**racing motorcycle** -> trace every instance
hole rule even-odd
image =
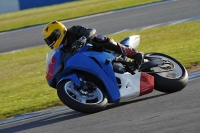
[[[103,50],[99,51],[95,50],[91,44],[88,43],[84,44],[80,44],[79,46],[75,46],[72,53],[64,53],[62,50],[63,45],[61,45],[57,48],[52,50],[47,53],[46,63],[47,67],[46,74],[46,78],[49,85],[57,90],[58,96],[63,103],[70,108],[79,112],[86,113],[93,113],[104,110],[108,103],[117,103],[121,102],[125,99],[138,97],[152,92],[154,89],[161,92],[170,93],[176,92],[181,90],[187,85],[188,81],[188,74],[186,70],[183,65],[175,59],[167,55],[160,53],[148,53],[144,54],[144,60],[140,67],[136,69],[134,66],[134,60],[128,58],[117,54],[111,51]],[[128,47],[136,48],[140,42],[140,35],[134,35],[123,39],[120,43]]]

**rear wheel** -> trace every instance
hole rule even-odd
[[[74,110],[84,113],[94,113],[102,110],[106,107],[108,102],[107,99],[106,95],[104,91],[104,86],[102,86],[101,81],[93,75],[86,73],[83,75],[79,75],[80,78],[79,78],[82,84],[81,87],[76,86],[74,82],[70,80],[65,80],[60,82],[57,87],[57,92],[58,96],[63,103]]]
[[[188,74],[185,68],[175,59],[167,55],[159,53],[147,53],[149,54],[144,54],[151,57],[158,57],[168,61],[173,64],[174,68],[172,71],[157,73],[149,73],[153,76],[154,76],[155,89],[162,92],[171,93],[176,92],[181,90],[187,85],[188,81]],[[152,67],[150,71],[154,72],[163,71],[162,65],[157,67]]]

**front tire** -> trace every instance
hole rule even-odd
[[[145,55],[147,55],[151,57],[159,57],[170,61],[175,67],[176,68],[172,71],[159,73],[150,73],[153,77],[154,75],[154,81],[155,87],[154,89],[162,92],[171,93],[176,92],[181,90],[187,85],[188,81],[188,74],[185,68],[175,59],[167,55],[160,53],[149,53]],[[154,67],[156,68],[151,68],[151,70],[155,71],[159,71],[160,68],[158,67]]]
[[[69,80],[65,80],[60,82],[57,86],[57,92],[58,96],[63,103],[70,108],[79,112],[86,113],[93,113],[98,112],[104,110],[107,105],[108,101],[106,95],[104,91],[104,85],[103,87],[99,79],[94,76],[90,74],[86,73],[83,77],[88,79],[96,85],[96,89],[93,91],[89,93],[88,91],[82,89],[78,89],[74,86],[76,86],[73,81]]]

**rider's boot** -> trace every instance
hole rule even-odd
[[[123,55],[128,57],[132,59],[134,59],[134,63],[136,68],[140,68],[139,67],[143,61],[143,57],[144,58],[142,53],[135,50],[135,49],[128,47],[127,47],[123,45],[118,43],[118,45],[120,48]]]

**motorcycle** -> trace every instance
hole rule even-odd
[[[184,66],[175,59],[167,55],[160,53],[148,53],[144,54],[144,60],[140,67],[136,69],[134,66],[134,60],[115,53],[111,51],[103,50],[95,50],[91,44],[87,43],[75,47],[73,53],[64,53],[62,50],[63,45],[61,45],[57,48],[52,50],[47,53],[46,64],[47,69],[46,72],[46,78],[49,85],[57,90],[58,97],[64,104],[70,108],[79,112],[86,113],[93,113],[104,110],[108,103],[117,103],[121,102],[125,99],[138,97],[152,92],[154,89],[161,92],[170,93],[176,92],[181,90],[187,85],[188,81],[188,74]],[[140,35],[134,35],[123,39],[120,43],[128,47],[136,48],[140,42]]]

